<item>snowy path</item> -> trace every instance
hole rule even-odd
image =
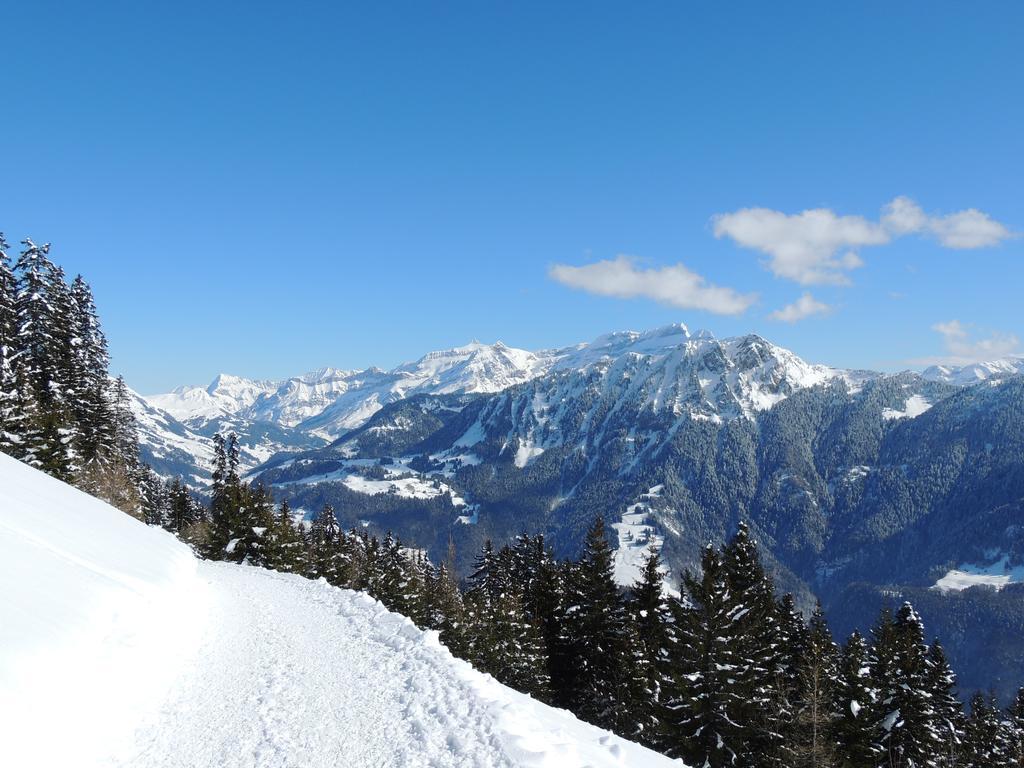
[[[216,617],[195,663],[175,686],[158,716],[139,730],[135,750],[111,764],[130,766],[429,766],[511,766],[485,707],[478,703],[468,685],[453,678],[452,669],[437,665],[437,651],[407,620],[383,610],[372,600],[301,579],[250,568],[202,563],[199,574],[209,578],[213,596],[211,610]]]

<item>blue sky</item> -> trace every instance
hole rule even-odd
[[[11,239],[50,240],[56,260],[92,282],[118,370],[143,393],[207,381],[220,370],[253,377],[282,377],[325,365],[382,367],[476,338],[530,348],[564,345],[616,329],[643,329],[679,320],[726,336],[755,330],[816,362],[891,369],[948,357],[964,360],[1019,350],[1024,218],[1021,3],[405,3],[31,3],[3,4],[0,81],[5,109],[0,124],[0,226]]]

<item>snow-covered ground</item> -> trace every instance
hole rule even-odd
[[[629,588],[635,585],[641,578],[643,570],[652,547],[660,553],[664,543],[664,537],[655,532],[651,519],[653,512],[649,503],[660,496],[663,486],[657,485],[640,496],[641,500],[627,507],[619,522],[611,524],[618,537],[618,544],[613,555],[614,580],[618,585]],[[670,584],[670,578],[665,579],[665,593],[675,594]],[[663,565],[661,569],[664,576],[669,577],[669,570]]]
[[[883,409],[883,419],[890,420],[908,418],[916,418],[930,409],[932,405],[928,400],[919,395],[912,395],[907,400],[902,410],[898,410],[890,408]]]
[[[983,585],[989,586],[998,591],[1009,584],[1024,583],[1024,565],[1010,566],[1008,557],[1005,555],[990,565],[960,564],[958,568],[950,570],[933,585],[932,589],[943,592],[961,591],[974,586]]]
[[[452,657],[433,633],[421,631],[367,596],[296,577],[240,566],[196,561],[178,541],[0,454],[0,718],[6,734],[0,742],[0,766],[250,766],[473,766],[636,766],[640,768],[681,765],[514,692]]]
[[[0,453],[0,631],[0,718],[5,736],[0,740],[0,766],[85,766],[97,764],[102,755],[129,745],[138,713],[157,706],[169,685],[195,652],[208,619],[207,609],[210,592],[189,549],[161,529],[152,529],[109,506]]]

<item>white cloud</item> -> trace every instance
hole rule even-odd
[[[604,260],[583,266],[555,265],[550,268],[549,277],[564,285],[598,295],[625,298],[645,297],[677,308],[703,310],[718,314],[733,315],[742,313],[756,301],[756,295],[740,293],[731,288],[714,285],[682,264],[652,269],[640,269],[633,258],[621,255],[612,260]]]
[[[902,235],[916,233],[933,235],[945,247],[953,249],[971,249],[994,246],[1013,236],[1007,227],[991,218],[988,214],[973,208],[941,216],[928,216],[917,203],[906,197],[897,197],[883,209],[882,224],[895,235]]]
[[[969,209],[942,217],[930,219],[930,229],[945,247],[955,249],[971,249],[994,246],[1011,237],[1010,231],[1002,224],[992,219],[989,215],[975,209]]]
[[[928,226],[928,218],[918,204],[906,196],[900,196],[893,200],[884,207],[881,222],[886,229],[897,236],[920,232]]]
[[[956,319],[945,322],[936,323],[931,328],[942,336],[946,354],[942,357],[928,360],[928,364],[968,365],[974,363],[991,361],[1019,353],[1020,342],[1017,336],[1013,334],[994,332],[986,338],[972,338],[969,327]]]
[[[827,304],[816,300],[809,292],[805,292],[800,298],[780,309],[773,312],[769,315],[770,319],[791,323],[795,323],[808,317],[829,312],[832,308]]]
[[[981,211],[969,209],[942,216],[928,216],[915,201],[905,197],[897,197],[885,206],[878,222],[854,215],[841,216],[826,208],[810,209],[793,215],[766,208],[750,208],[714,216],[712,220],[715,237],[728,237],[738,244],[767,254],[766,266],[777,276],[805,285],[823,284],[844,285],[850,282],[848,273],[864,264],[857,251],[864,247],[883,245],[895,238],[913,234],[934,236],[944,248],[967,249],[994,246],[1013,235],[1006,227]]]
[[[776,275],[805,285],[820,284],[846,285],[850,281],[845,273],[864,264],[854,249],[864,246],[884,244],[891,238],[884,228],[859,216],[839,216],[829,209],[814,209],[791,215],[765,208],[749,208],[726,214],[717,215],[713,219],[715,237],[729,237],[742,246],[761,251],[769,255],[766,265]]]

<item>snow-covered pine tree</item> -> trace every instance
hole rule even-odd
[[[122,377],[117,377],[105,397],[109,397],[107,411],[109,422],[99,428],[98,437],[107,444],[100,446],[96,460],[87,463],[79,472],[78,482],[86,490],[122,510],[137,517],[143,517],[144,494],[148,485],[152,485],[148,479],[149,469],[140,465],[138,440],[134,415],[131,408],[131,396]]]
[[[792,686],[793,669],[783,654],[783,639],[773,583],[763,569],[756,545],[746,524],[740,523],[736,534],[723,550],[723,563],[733,603],[732,610],[738,627],[735,634],[736,652],[740,661],[733,678],[741,690],[740,699],[733,712],[734,722],[746,729],[744,760],[751,766],[774,766],[787,767],[793,763],[785,733],[793,717],[792,707],[786,693]]]
[[[797,743],[796,724],[798,703],[803,694],[804,682],[801,677],[806,654],[809,650],[810,634],[802,612],[797,608],[793,594],[786,593],[778,602],[777,612],[779,624],[778,653],[775,658],[774,679],[774,697],[777,704],[775,710],[777,717],[776,731],[782,738],[780,743],[776,742],[777,752],[785,755],[792,752]],[[793,763],[797,761],[796,754],[790,754]]]
[[[154,475],[147,474],[144,495],[144,503],[142,504],[143,518],[147,525],[158,526],[174,532],[172,521],[171,485],[163,482]]]
[[[671,756],[681,757],[690,765],[720,768],[741,764],[751,735],[751,726],[743,722],[742,714],[747,711],[746,687],[736,675],[747,662],[740,654],[737,634],[741,629],[721,554],[709,544],[703,552],[699,579],[688,573],[684,580],[689,601],[670,601],[677,641],[671,648],[669,659],[669,674],[665,682],[665,752]]]
[[[970,714],[966,721],[964,739],[963,768],[1010,768],[1014,766],[1011,724],[1003,715],[993,698],[988,698],[977,692],[972,698],[970,704]]]
[[[435,595],[433,586],[436,579],[436,570],[424,550],[415,550],[409,558],[409,584],[408,615],[418,627],[426,629],[431,628],[431,622],[435,612],[433,602]]]
[[[188,488],[182,483],[181,479],[176,477],[168,483],[167,492],[170,511],[168,529],[174,532],[179,533],[200,521],[203,516],[203,508],[191,495]]]
[[[57,430],[56,454],[65,477],[73,480],[80,468],[81,458],[78,453],[79,429],[73,402],[76,394],[77,375],[74,349],[76,341],[73,321],[76,311],[70,289],[65,280],[64,270],[54,263],[47,277],[46,289],[48,294],[47,302],[51,308],[52,327],[50,333],[53,345],[51,351],[52,377],[49,382],[53,420]]]
[[[447,563],[442,563],[437,569],[435,578],[432,584],[432,596],[431,603],[433,611],[429,626],[439,632],[440,639],[453,654],[461,658],[468,658],[468,644],[465,625],[465,609],[462,596],[454,577],[452,576]]]
[[[883,716],[881,726],[882,764],[896,768],[927,768],[936,765],[937,756],[941,753],[941,744],[936,730],[935,713],[928,685],[927,646],[924,641],[923,626],[919,616],[909,603],[903,603],[890,627],[883,630],[876,644],[876,683],[879,687]]]
[[[219,560],[229,540],[230,525],[228,519],[231,503],[231,492],[227,484],[227,457],[224,438],[220,433],[215,433],[212,438],[214,456],[211,475],[210,502],[210,530],[207,557]]]
[[[413,595],[410,589],[413,569],[409,558],[406,554],[400,540],[388,531],[376,552],[377,562],[373,579],[368,586],[368,592],[390,609],[408,616]]]
[[[613,578],[613,553],[608,543],[603,520],[599,516],[587,533],[582,556],[568,574],[564,628],[568,645],[571,650],[571,709],[580,718],[595,725],[621,733],[629,729],[628,707],[633,697],[627,686],[628,634],[624,601]]]
[[[929,648],[927,659],[926,687],[930,695],[934,713],[934,728],[938,745],[935,764],[941,768],[954,768],[958,765],[963,739],[964,717],[962,704],[956,692],[956,677],[940,643],[936,638]]]
[[[838,768],[875,768],[879,753],[876,743],[876,691],[871,674],[871,651],[862,635],[855,631],[849,637],[843,649],[838,672],[835,695],[837,718],[835,729]]]
[[[70,292],[71,302],[70,323],[73,337],[70,384],[71,406],[77,426],[78,438],[78,453],[83,466],[107,460],[115,442],[114,428],[115,420],[109,391],[110,387],[108,374],[109,358],[106,340],[101,328],[91,289],[80,274],[74,279]]]
[[[314,520],[309,533],[310,555],[310,570],[308,574],[311,578],[324,578],[327,582],[336,586],[345,586],[345,559],[341,543],[341,530],[333,507],[326,503]]]
[[[292,512],[287,500],[283,500],[277,513],[274,517],[270,528],[264,536],[267,556],[266,567],[284,573],[303,573],[305,569],[305,548],[303,538],[292,517]]]
[[[1007,710],[1006,717],[1010,733],[1011,743],[1011,764],[1017,768],[1024,768],[1024,688],[1020,688],[1011,704]]]
[[[7,242],[0,231],[0,451],[16,456],[21,440],[21,434],[24,428],[24,413],[20,406],[22,396],[15,358],[18,340],[16,307],[17,285],[11,266]]]
[[[638,691],[630,711],[633,722],[633,730],[624,736],[656,748],[661,742],[663,729],[661,694],[661,682],[665,674],[666,659],[671,641],[672,619],[664,591],[664,581],[660,557],[656,548],[650,547],[640,579],[633,587],[628,606],[632,635],[630,668],[637,683]]]
[[[467,610],[471,615],[471,639],[469,660],[478,668],[491,674],[499,681],[520,691],[543,698],[549,694],[549,683],[544,656],[545,652],[544,642],[539,628],[527,618],[519,595],[511,590],[500,592],[491,599],[486,588],[468,593],[466,599]]]
[[[1019,688],[1013,700],[1004,712],[1004,719],[1009,741],[1010,764],[1017,768],[1024,766],[1024,688]]]
[[[207,548],[209,558],[242,562],[246,553],[236,550],[244,535],[248,519],[245,507],[246,495],[238,473],[239,454],[237,436],[231,432],[226,439],[220,434],[214,434],[214,464],[212,476],[210,533]]]
[[[30,239],[26,239],[16,264],[17,291],[15,303],[17,335],[15,360],[25,377],[27,422],[25,426],[18,458],[63,480],[69,480],[71,476],[67,462],[67,447],[62,439],[67,420],[58,366],[63,358],[60,334],[55,332],[58,326],[58,311],[52,304],[57,273],[55,265],[48,259],[49,244],[38,246]]]
[[[824,768],[835,765],[837,752],[835,727],[838,719],[836,708],[836,681],[839,675],[839,652],[833,640],[820,605],[818,605],[811,618],[806,636],[805,646],[798,662],[794,720],[792,732],[794,743],[794,768]]]
[[[571,697],[571,691],[569,674],[571,654],[563,632],[564,604],[564,585],[563,570],[545,543],[543,534],[532,537],[524,535],[519,537],[513,549],[512,570],[512,583],[521,591],[523,606],[527,619],[539,628],[544,644],[543,658],[549,683],[549,699],[567,707]]]
[[[346,553],[348,558],[345,585],[350,589],[369,591],[369,584],[376,582],[377,575],[379,543],[375,537],[370,537],[365,528],[359,530],[351,529],[346,538]]]
[[[252,484],[242,488],[242,505],[239,511],[239,523],[237,531],[237,539],[232,556],[228,559],[257,566],[267,566],[268,554],[264,537],[273,528],[273,502],[270,494],[262,484]]]

